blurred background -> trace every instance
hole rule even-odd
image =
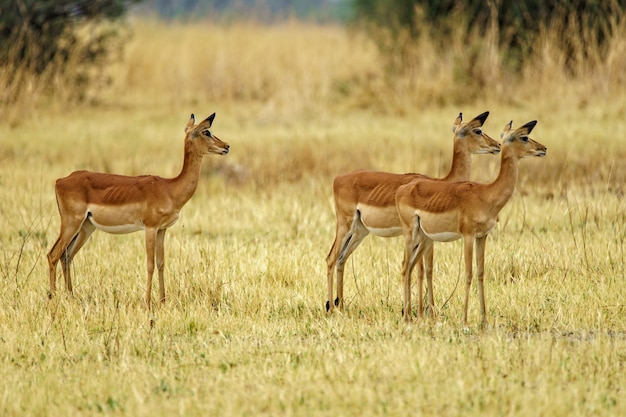
[[[0,0],[0,118],[18,124],[23,109],[37,107],[111,104],[140,105],[145,102],[174,105],[205,100],[259,105],[266,114],[301,115],[309,111],[368,109],[397,114],[413,109],[484,102],[515,105],[535,96],[539,90],[546,110],[565,102],[583,109],[595,100],[615,99],[621,113],[624,109],[622,94],[626,80],[626,0],[575,0],[571,1],[511,0],[230,0]]]

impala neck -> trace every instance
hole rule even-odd
[[[472,154],[469,152],[456,146],[455,142],[451,167],[449,173],[441,180],[448,181],[464,181],[469,180],[471,170]]]
[[[196,152],[190,148],[187,143],[186,143],[182,170],[178,176],[172,179],[173,188],[172,193],[180,208],[191,198],[197,187],[201,171],[203,155]]]
[[[512,196],[516,185],[518,174],[519,159],[503,148],[500,169],[498,176],[495,181],[487,186],[489,198],[492,203],[492,208],[498,212],[499,212]]]

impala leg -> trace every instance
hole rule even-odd
[[[482,326],[486,326],[487,324],[484,290],[484,258],[487,235],[476,239],[476,264],[477,270],[478,288],[480,304],[480,308],[482,320],[481,322]]]
[[[424,269],[424,260],[425,259],[421,258],[417,260],[417,271],[418,293],[418,318],[422,319],[424,314],[423,291]]]
[[[348,225],[340,221],[340,218],[338,217],[336,233],[335,239],[327,257],[327,278],[328,290],[326,306],[326,311],[330,313],[334,309],[333,296],[333,284],[334,273],[341,243],[349,229]]]
[[[465,269],[466,285],[465,292],[464,309],[462,321],[463,326],[467,327],[468,306],[469,302],[469,296],[472,278],[472,274],[473,250],[474,240],[472,236],[464,236],[464,251]]]
[[[405,234],[405,250],[403,258],[402,267],[403,297],[403,307],[402,311],[403,319],[407,322],[411,320],[411,299],[410,295],[411,279],[410,275],[409,266],[411,255],[411,249],[413,245],[411,237]]]
[[[410,322],[412,318],[411,293],[411,275],[414,268],[418,262],[422,259],[424,254],[432,245],[432,240],[429,239],[421,232],[419,218],[415,217],[410,226],[409,232],[405,232],[405,251],[402,270],[404,299],[403,312],[403,317],[406,322]]]
[[[159,280],[159,284],[160,298],[161,303],[165,303],[165,298],[164,271],[164,240],[166,229],[161,229],[157,231],[156,240],[156,261],[158,273]]]
[[[350,229],[343,239],[337,262],[337,299],[335,300],[335,304],[339,309],[340,311],[343,310],[344,304],[343,290],[344,286],[343,279],[345,263],[349,257],[369,233],[367,229],[360,220],[360,211],[357,211],[354,216],[352,224]]]
[[[427,282],[428,311],[430,318],[434,319],[435,317],[434,294],[433,289],[433,277],[432,277],[434,258],[434,244],[431,244],[425,251],[422,260]]]
[[[59,236],[55,243],[47,255],[49,266],[50,294],[51,295],[56,291],[56,267],[58,262],[66,252],[68,247],[76,237],[80,230],[84,219],[83,217],[79,217],[73,218],[68,224],[67,220],[64,222],[62,217],[60,232]]]
[[[147,264],[147,277],[146,300],[146,304],[148,309],[150,309],[151,294],[153,271],[154,273],[155,253],[155,249],[157,234],[157,230],[153,228],[146,228],[145,230],[146,234],[145,239],[146,248]]]
[[[95,226],[89,221],[84,221],[79,232],[67,247],[61,258],[62,266],[66,287],[69,292],[73,293],[71,277],[71,263],[75,255],[84,245],[91,235],[95,230]]]

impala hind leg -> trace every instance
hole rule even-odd
[[[326,305],[326,311],[330,313],[333,310],[334,304],[333,305],[334,275],[335,269],[340,247],[343,240],[349,229],[348,225],[342,222],[338,217],[335,239],[327,257],[327,279],[328,289]]]
[[[345,236],[338,254],[337,261],[337,297],[335,300],[335,305],[341,310],[343,310],[344,304],[343,290],[344,286],[343,280],[344,268],[346,262],[349,257],[356,249],[363,240],[369,233],[367,229],[363,224],[360,217],[360,212],[356,211],[349,231]]]
[[[418,302],[418,318],[422,319],[424,314],[423,297],[423,293],[424,269],[424,265],[423,258],[419,258],[416,263],[417,271],[417,282],[418,282],[417,286],[418,294],[417,298]]]
[[[90,221],[84,221],[79,232],[70,243],[61,257],[62,266],[66,287],[69,292],[73,294],[73,290],[71,278],[71,263],[75,255],[84,245],[91,235],[95,230],[95,227]]]
[[[335,239],[327,258],[327,269],[328,293],[326,305],[326,311],[331,312],[335,306],[343,308],[342,297],[343,299],[343,265],[352,252],[354,251],[360,242],[368,233],[360,221],[360,214],[357,210],[353,217],[345,217],[337,214],[337,225]],[[333,280],[335,269],[337,269],[338,296],[333,302]],[[364,229],[365,235],[360,238],[356,243],[354,237],[356,227],[357,231],[360,228]],[[339,297],[339,289],[341,289],[341,297]],[[338,283],[341,278],[341,285]]]
[[[425,249],[423,256],[417,259],[416,263],[417,271],[418,301],[418,316],[421,320],[424,316],[426,310],[429,316],[434,320],[434,300],[432,278],[432,274],[434,258],[434,245],[431,245],[429,248]],[[424,276],[426,277],[427,285],[427,294],[428,304],[425,309],[424,307],[423,286]]]
[[[434,244],[429,247],[425,251],[421,261],[426,278],[427,284],[427,294],[428,304],[427,308],[428,314],[432,320],[435,318],[434,295],[433,288],[433,279],[432,275],[434,260]],[[420,289],[422,285],[422,282],[420,282]]]
[[[59,236],[47,256],[49,265],[50,293],[50,297],[56,290],[56,269],[58,261],[63,257],[67,258],[67,252],[68,248],[75,240],[80,232],[85,219],[84,217],[75,217],[64,222],[62,216],[62,221]],[[72,291],[71,286],[67,289],[71,292]]]
[[[419,222],[419,218],[415,217],[410,228],[402,226],[405,228],[405,251],[402,268],[403,285],[404,301],[402,313],[405,322],[410,322],[412,318],[411,293],[411,275],[413,270],[417,263],[421,261],[424,255],[433,245],[433,241],[427,238],[420,229]],[[421,290],[422,284],[421,282],[419,291],[421,300]]]

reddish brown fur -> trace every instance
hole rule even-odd
[[[480,304],[483,323],[486,323],[486,314],[483,285],[485,241],[488,234],[497,222],[498,214],[511,197],[517,180],[519,159],[527,157],[546,155],[546,147],[527,137],[537,122],[532,121],[510,133],[511,123],[505,129],[500,172],[495,181],[489,184],[482,184],[474,182],[464,182],[450,183],[419,179],[398,188],[396,195],[397,210],[403,225],[403,232],[405,240],[405,253],[402,270],[404,289],[404,320],[411,321],[411,272],[416,263],[432,245],[434,241],[449,241],[462,236],[464,242],[466,281],[466,288],[463,323],[467,325],[468,296],[472,278],[472,258],[474,241],[476,241],[476,260],[477,264]]]
[[[329,312],[333,309],[333,278],[335,266],[337,270],[337,298],[334,304],[343,309],[343,268],[347,259],[371,230],[380,230],[379,235],[389,237],[401,235],[401,225],[395,206],[395,195],[397,188],[418,178],[432,178],[421,174],[396,174],[384,172],[357,171],[337,176],[333,183],[333,192],[337,225],[335,239],[327,257],[328,273],[328,299],[326,307]],[[463,124],[461,116],[457,117],[454,124],[453,158],[450,172],[440,181],[452,181],[469,179],[472,153],[499,153],[500,144],[483,133],[481,128],[488,115],[488,111]],[[432,252],[427,256],[426,273],[429,284],[429,299],[432,300],[431,274],[432,266]]]
[[[164,258],[164,237],[166,229],[176,222],[181,209],[194,193],[198,183],[203,156],[210,153],[225,154],[229,152],[229,145],[212,135],[209,130],[216,114],[213,114],[196,126],[193,114],[186,126],[184,161],[180,174],[174,178],[164,178],[152,175],[129,176],[83,171],[77,171],[56,181],[55,191],[61,220],[60,235],[48,254],[51,295],[56,289],[56,264],[61,260],[67,290],[72,293],[70,265],[74,256],[97,228],[113,233],[126,233],[144,229],[146,234],[146,247],[148,274],[148,284],[146,292],[146,301],[149,308],[154,264],[156,260],[159,277],[160,299],[165,300],[163,276]]]

